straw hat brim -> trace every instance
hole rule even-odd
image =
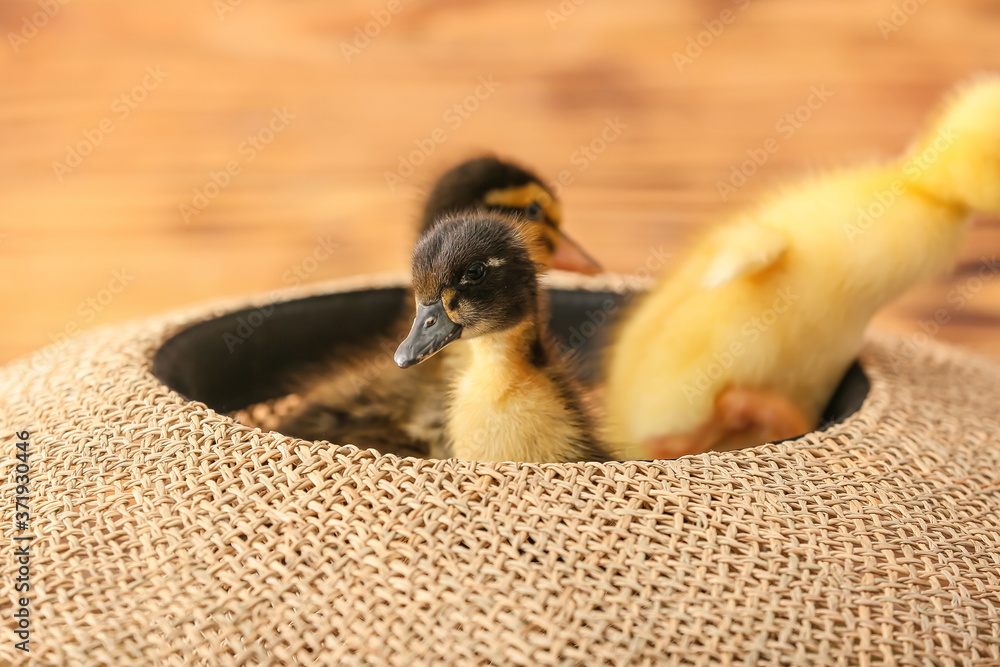
[[[153,373],[154,355],[175,333],[223,314],[280,300],[401,283],[361,279],[236,300],[87,332],[0,368],[0,427],[4,544],[13,544],[17,432],[29,431],[31,659],[41,664],[594,664],[939,664],[1000,664],[1000,366],[990,360],[917,338],[870,335],[859,360],[868,382],[861,408],[823,430],[781,443],[666,461],[557,464],[509,464],[404,458],[260,432],[170,388]],[[10,634],[0,645],[0,663],[21,660]],[[2,584],[14,610],[21,596],[8,576]]]

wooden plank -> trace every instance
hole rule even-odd
[[[220,2],[181,0],[156,6],[113,0],[66,4],[28,39],[11,41],[40,8],[33,0],[10,0],[0,5],[0,81],[0,271],[0,299],[16,322],[0,329],[0,363],[41,346],[70,328],[130,319],[202,299],[280,287],[287,272],[325,238],[337,248],[310,279],[406,267],[420,193],[450,163],[486,149],[517,157],[553,179],[565,171],[574,181],[563,189],[568,227],[613,270],[628,272],[640,267],[652,246],[680,254],[689,235],[797,175],[899,152],[952,83],[980,70],[1000,70],[1000,7],[987,0],[921,4],[912,17],[893,9],[901,2],[686,1],[675,2],[588,0],[562,17],[559,2],[405,3],[365,47],[345,58],[344,47],[387,3],[371,1],[232,2],[231,11],[216,12]],[[999,281],[985,283],[934,335],[1000,357],[1000,285]],[[915,333],[970,277],[960,272],[910,293],[878,318],[879,326]],[[778,135],[781,147],[728,202],[721,199],[716,186],[751,149]],[[1000,221],[982,218],[961,253],[965,265],[1000,252]],[[791,136],[781,135],[775,124],[806,101],[815,85],[833,93]],[[240,170],[205,208],[186,221],[180,210],[231,162]],[[135,278],[98,311],[87,306],[122,269]],[[591,159],[582,150],[615,118],[625,127]],[[412,156],[421,163],[393,190],[384,177]],[[676,59],[700,35],[707,46],[679,68]],[[448,137],[428,155],[417,153],[438,126]],[[53,168],[74,150],[88,153],[67,174]],[[273,122],[282,128],[267,143],[247,144]],[[717,36],[702,33],[710,26],[732,16]],[[287,110],[287,121],[275,120],[275,110]]]

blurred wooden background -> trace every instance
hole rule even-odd
[[[900,152],[950,85],[980,70],[1000,70],[1000,5],[992,0],[705,1],[507,0],[476,2],[393,0],[177,0],[156,4],[111,0],[4,0],[0,8],[0,304],[0,363],[82,327],[131,318],[218,296],[260,291],[308,280],[407,267],[419,195],[444,167],[482,150],[516,157],[552,179],[573,179],[562,191],[567,226],[610,270],[634,272],[660,247],[677,254],[691,232],[798,174]],[[1000,356],[1000,280],[971,283],[969,268],[1000,252],[1000,221],[982,217],[968,240],[961,260],[967,268],[910,294],[878,318],[880,327],[914,332],[943,305],[951,319],[935,336]],[[716,185],[770,136],[779,140],[779,150],[726,202]],[[777,123],[807,102],[815,86],[831,93],[790,133]],[[601,150],[600,137],[608,123],[619,124]],[[403,174],[391,188],[385,173]]]

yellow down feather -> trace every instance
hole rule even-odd
[[[926,133],[898,160],[887,164],[840,170],[785,190],[756,208],[709,232],[674,270],[640,302],[620,327],[608,364],[607,437],[625,458],[643,458],[642,441],[648,437],[690,432],[711,417],[716,396],[730,385],[773,390],[787,397],[815,423],[838,382],[859,351],[865,327],[876,311],[913,285],[948,268],[954,260],[973,210],[1000,212],[1000,77],[990,76],[960,87]]]

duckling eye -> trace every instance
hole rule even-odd
[[[475,284],[481,282],[485,276],[486,270],[486,266],[481,262],[473,262],[467,269],[461,280],[462,284]]]
[[[525,212],[527,217],[533,220],[538,220],[542,218],[544,214],[544,210],[540,203],[536,201],[533,201],[526,207]]]

